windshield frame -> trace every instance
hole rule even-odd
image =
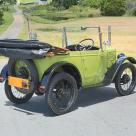
[[[86,31],[88,29],[97,29],[99,37],[99,43],[100,49],[103,49],[102,40],[102,36],[101,27],[99,26],[90,26],[86,27],[82,26],[79,28],[83,31]],[[63,31],[62,42],[62,47],[64,48],[68,46],[68,41],[67,32],[69,28],[73,29],[71,28],[73,27],[63,27]]]

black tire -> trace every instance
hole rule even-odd
[[[24,97],[19,98],[15,96],[15,95],[12,90],[12,87],[8,85],[8,81],[5,82],[5,93],[8,99],[12,102],[16,104],[20,104],[25,103],[30,100],[33,95],[35,90],[36,90],[38,85],[39,79],[38,73],[36,68],[35,65],[32,60],[20,60],[22,61],[26,64],[28,69],[29,69],[31,78],[31,82],[30,89],[23,93]],[[16,59],[10,59],[8,63],[8,75],[11,76],[16,76],[15,73],[15,65],[17,61],[20,61]],[[20,89],[16,89],[18,93],[20,93],[20,91],[18,91]]]
[[[5,86],[5,93],[8,99],[12,102],[16,104],[22,104],[27,102],[32,98],[33,94],[33,92],[26,94],[25,97],[21,98],[23,99],[19,98],[16,98],[14,94],[12,93],[11,86],[8,85],[8,81],[6,79]]]
[[[136,85],[136,69],[134,65],[130,63],[126,63],[122,64],[121,68],[120,68],[118,73],[117,74],[115,78],[115,86],[117,91],[120,96],[130,95],[134,90]],[[126,74],[128,73],[124,71],[127,69],[129,69],[131,71],[132,77],[132,82],[129,81],[131,81],[130,75]],[[122,87],[123,85],[126,86],[125,89]],[[128,86],[127,84],[130,82],[130,84]]]
[[[78,95],[78,90],[76,81],[74,77],[67,73],[61,72],[63,73],[59,73],[54,76],[51,80],[49,84],[47,94],[45,94],[48,105],[50,110],[57,115],[61,115],[69,112],[73,109],[77,99]],[[60,101],[60,104],[64,105],[66,105],[66,107],[59,107],[57,104],[58,101]],[[64,102],[66,99],[67,98],[69,98],[69,100],[64,104]],[[60,86],[62,85],[63,87],[64,88],[59,88],[59,84]],[[56,99],[57,102],[55,104],[55,99]],[[64,101],[61,101],[62,98]],[[69,95],[67,94],[70,93]],[[52,98],[55,97],[56,97],[56,98]],[[63,83],[63,85],[61,84]],[[58,89],[57,87],[58,85]]]

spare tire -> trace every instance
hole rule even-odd
[[[33,61],[31,60],[24,60],[11,58],[10,60],[9,58],[8,67],[8,75],[11,76],[18,77],[26,79],[29,79],[31,83],[30,82],[30,86],[29,90],[23,89],[22,89],[8,85],[7,81],[6,80],[5,87],[5,93],[8,99],[12,102],[17,104],[21,104],[27,102],[29,100],[30,100],[34,93],[37,88],[39,81],[39,77],[36,66],[35,65]],[[19,94],[21,95],[16,95]]]

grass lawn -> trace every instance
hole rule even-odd
[[[32,3],[37,1],[39,0],[17,0],[21,2],[19,3],[24,3],[22,4],[28,3]]]
[[[20,3],[24,4],[31,3],[38,2],[38,0],[17,0],[21,2]],[[46,1],[51,2],[53,0],[48,0]]]
[[[96,26],[98,25],[102,27],[103,35],[103,41],[106,41],[107,39],[107,26],[110,25],[112,26],[112,46],[117,49],[118,52],[123,52],[127,54],[127,55],[131,55],[135,57],[136,57],[136,18],[134,17],[99,17],[97,18],[93,18],[79,19],[65,22],[61,22],[53,24],[42,24],[34,22],[32,22],[31,27],[38,35],[38,39],[42,41],[51,43],[52,44],[57,46],[61,46],[62,40],[62,34],[60,31],[56,31],[57,29],[61,29],[63,26],[70,27],[90,26]],[[91,31],[86,32],[88,33],[82,32],[70,32],[68,33],[69,41],[74,42],[78,42],[83,39],[86,38],[93,38],[96,42],[97,45],[98,43],[98,33],[93,30]],[[26,38],[27,35],[24,30],[20,36],[21,37]]]
[[[0,24],[0,34],[6,30],[12,23],[14,19],[12,13],[10,12],[5,12],[4,15],[4,22],[1,26]]]

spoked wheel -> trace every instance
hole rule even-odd
[[[19,60],[11,59],[10,61],[9,59],[8,67],[9,65],[9,70],[8,72],[10,76],[18,77],[21,78],[29,80],[31,83],[30,88],[28,89],[23,89],[8,85],[8,79],[5,83],[5,93],[8,99],[12,102],[17,104],[21,104],[27,102],[33,95],[34,91],[36,88],[38,84],[38,79],[37,72],[35,66],[33,62],[29,60]]]
[[[48,89],[48,93],[46,94],[47,98],[47,99],[49,106],[54,113],[58,115],[59,115],[69,112],[73,107],[77,99],[78,93],[77,85],[75,80],[70,74],[64,73],[58,73],[60,74],[56,74],[51,81]]]
[[[119,95],[123,96],[131,94],[134,90],[136,85],[136,70],[135,66],[130,63],[124,63],[121,67],[118,73],[117,74],[117,75],[115,79],[115,84],[117,91],[119,94]]]

